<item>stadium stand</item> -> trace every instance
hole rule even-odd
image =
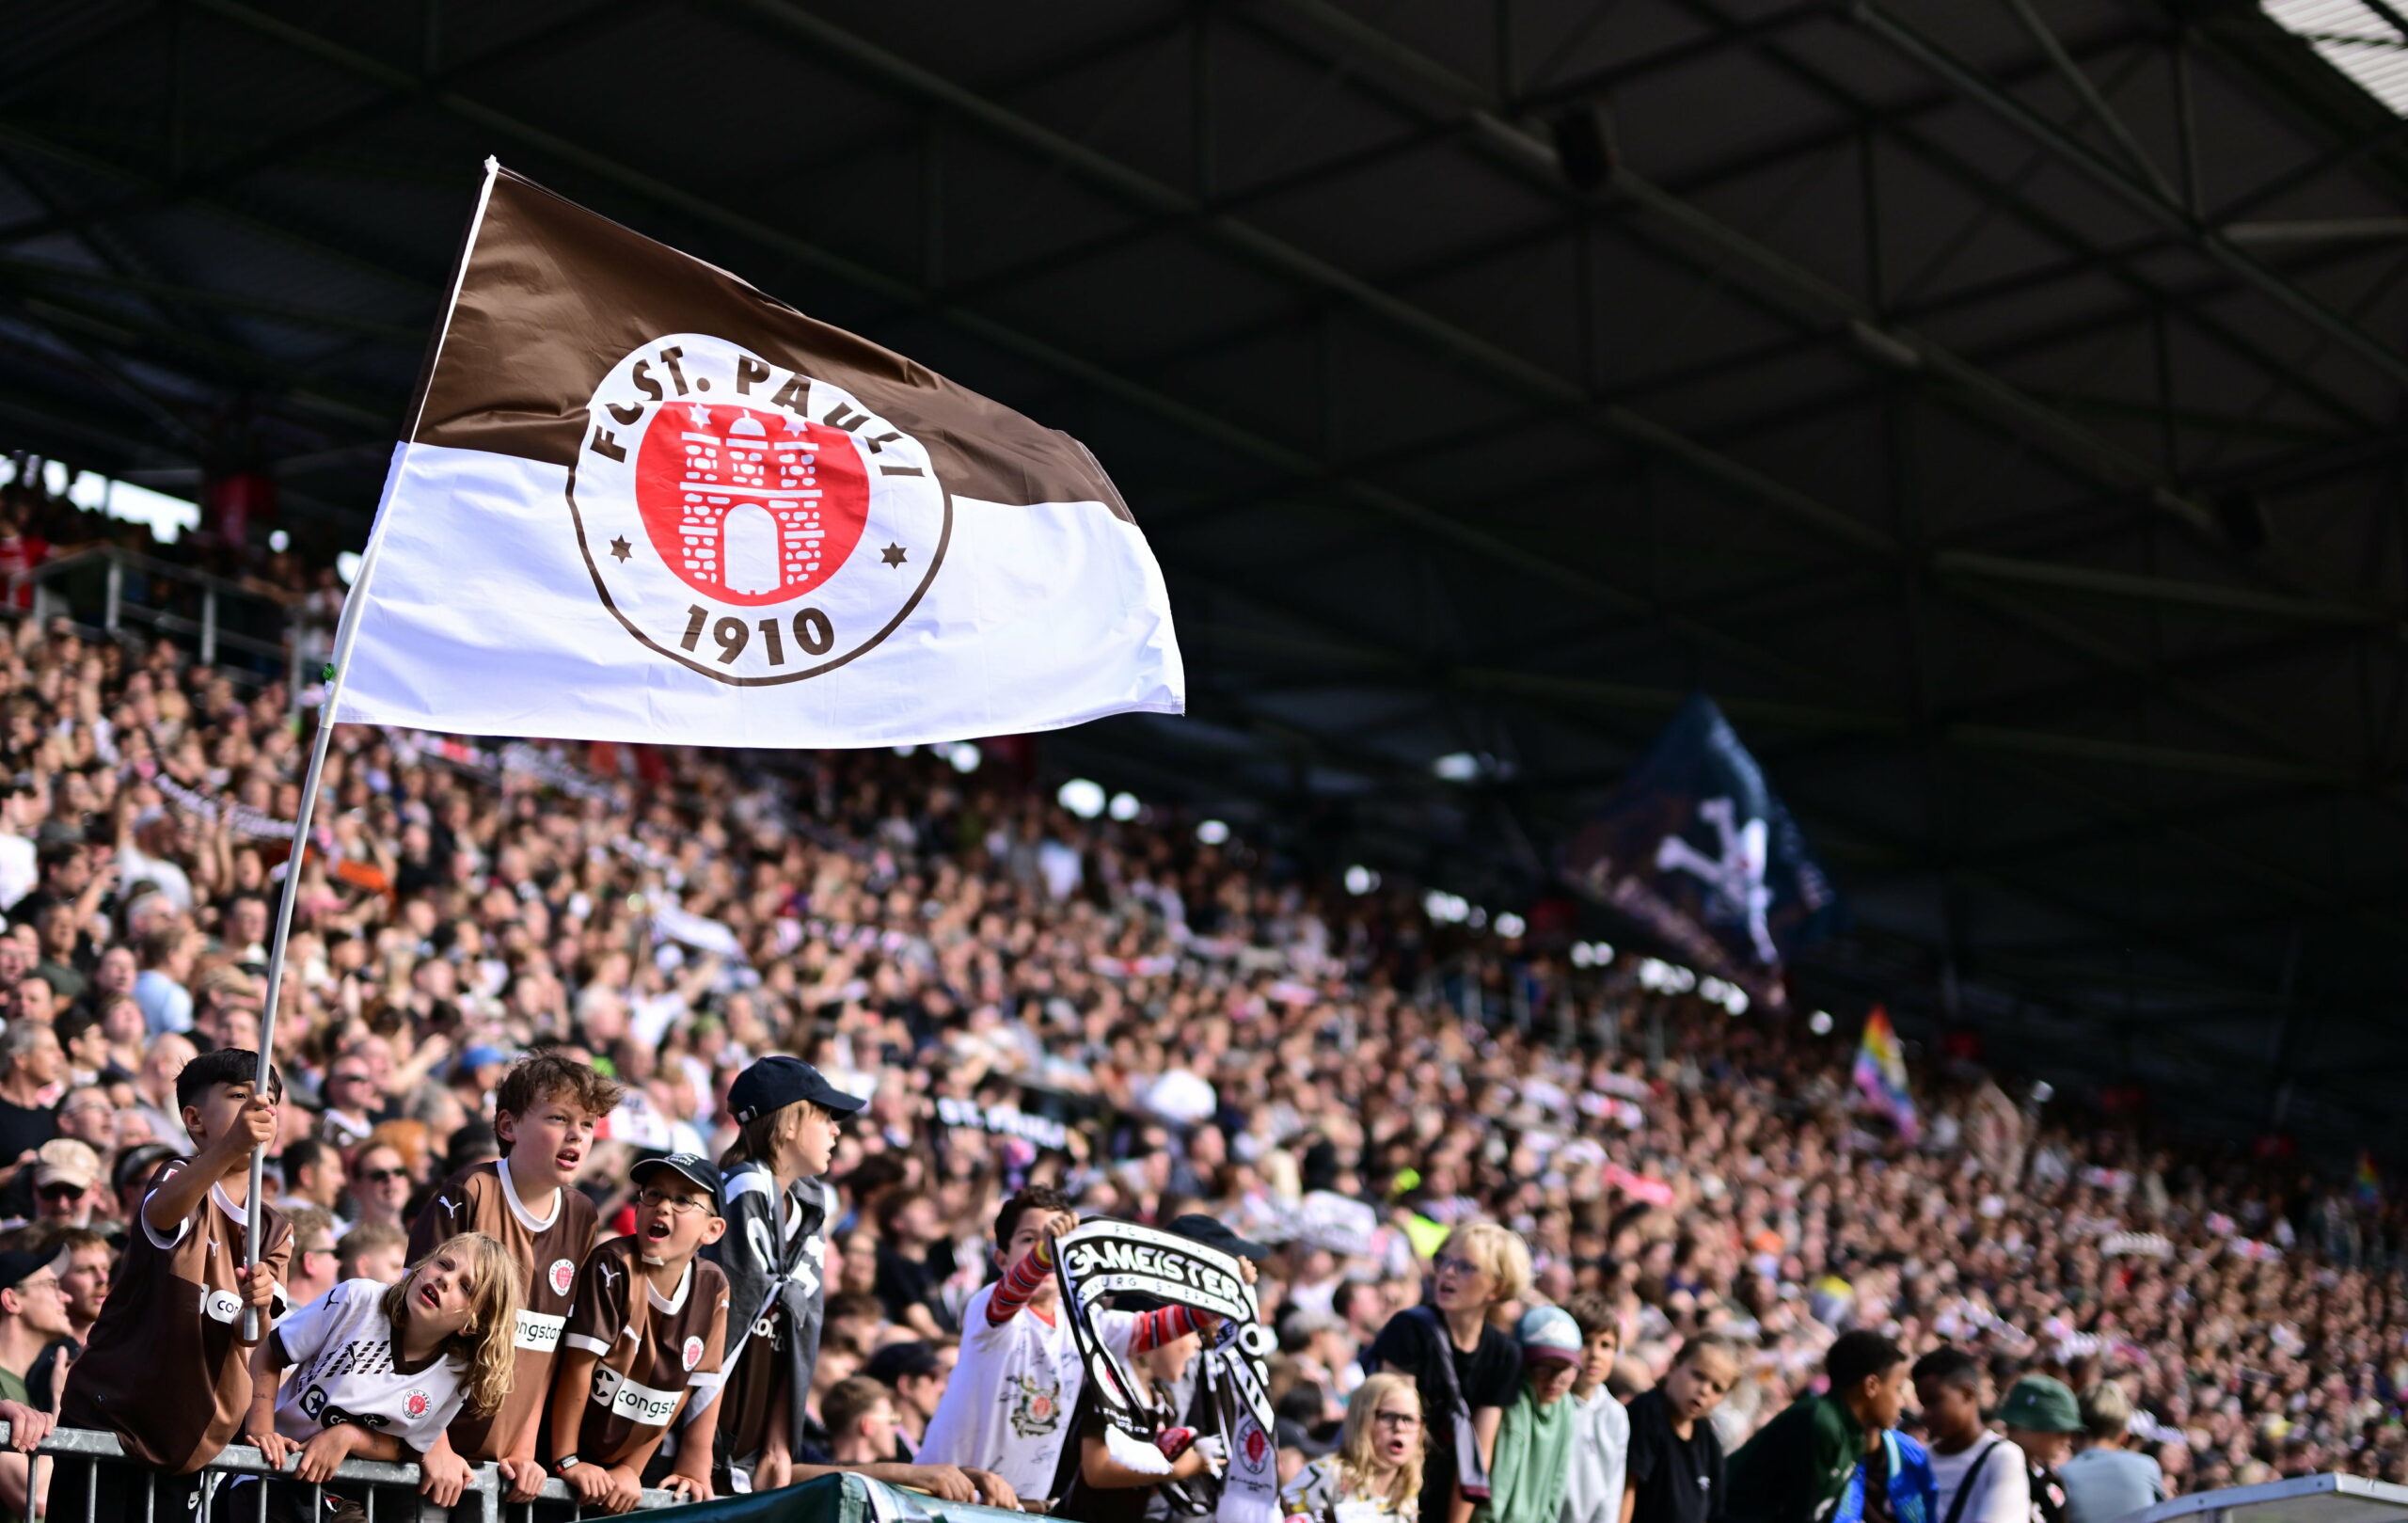
[[[1746,1351],[1741,1383],[1713,1419],[1730,1450],[1812,1383],[1840,1331],[1884,1328],[1912,1355],[1953,1341],[1984,1356],[1999,1395],[2026,1372],[2126,1389],[2135,1441],[2182,1491],[2337,1469],[2408,1481],[2408,1325],[2400,1214],[2376,1189],[2058,1103],[1962,1056],[1916,1066],[1925,1129],[1909,1147],[1851,1105],[1851,1037],[1644,986],[1633,958],[1591,967],[1489,932],[1431,923],[1406,892],[1351,895],[1240,836],[1208,846],[1176,815],[1079,820],[1001,762],[969,773],[933,754],[828,753],[765,765],[727,754],[473,743],[355,729],[336,736],[320,847],[304,871],[277,1046],[293,1091],[273,1190],[356,1216],[342,1169],[300,1169],[304,1137],[354,1152],[390,1142],[421,1200],[450,1158],[473,1155],[499,1065],[542,1045],[588,1055],[633,1086],[588,1171],[607,1230],[625,1209],[625,1162],[635,1148],[715,1152],[730,1134],[725,1089],[752,1057],[789,1050],[875,1097],[830,1170],[842,1194],[820,1390],[928,1320],[949,1330],[988,1274],[990,1223],[1006,1191],[1051,1180],[1086,1209],[1160,1224],[1199,1208],[1279,1248],[1264,1268],[1264,1313],[1286,1330],[1274,1381],[1300,1433],[1336,1420],[1372,1334],[1420,1298],[1427,1254],[1448,1227],[1481,1217],[1511,1225],[1532,1248],[1535,1300],[1605,1295],[1624,1333],[1617,1395],[1653,1386],[1685,1339],[1718,1331]],[[157,1055],[255,1039],[268,914],[302,751],[279,664],[203,666],[174,640],[79,634],[73,598],[54,619],[0,622],[0,758],[9,780],[0,839],[0,1016],[57,1022],[63,1059],[14,1047],[0,1089],[8,1218],[123,1220],[104,1184],[68,1203],[35,1190],[34,1150],[55,1134],[81,1137],[111,1170],[154,1142],[182,1149]],[[0,504],[0,551],[31,544],[27,566],[111,531],[61,501],[18,486]],[[261,566],[253,585],[297,607],[320,581],[286,561]],[[370,1075],[370,1099],[328,1089],[339,1061]],[[926,1196],[927,1212],[878,1209],[896,1190]]]

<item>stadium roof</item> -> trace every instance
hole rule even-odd
[[[2399,8],[2379,0],[1222,0],[1069,3],[523,0],[339,8],[288,0],[20,0],[0,81],[0,439],[166,488],[249,461],[274,468],[297,535],[356,543],[486,154],[1085,438],[1115,473],[1168,572],[1196,699],[1188,721],[1117,721],[1061,738],[1054,753],[1133,788],[1303,818],[1330,855],[1359,852],[1477,896],[1514,893],[1691,688],[1710,690],[1756,749],[1853,902],[1854,930],[1809,959],[1809,986],[1954,1002],[2029,1062],[2173,1083],[2202,1116],[2353,1135],[2408,1080],[2395,1016],[2408,993],[2408,496],[2400,423],[2408,373],[2408,174]]]

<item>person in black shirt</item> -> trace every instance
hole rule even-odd
[[[1529,1249],[1517,1234],[1490,1222],[1459,1226],[1442,1245],[1434,1261],[1431,1302],[1389,1319],[1364,1357],[1366,1368],[1389,1371],[1414,1379],[1424,1408],[1428,1436],[1421,1496],[1420,1523],[1466,1523],[1473,1504],[1461,1491],[1454,1435],[1457,1390],[1470,1417],[1483,1467],[1492,1455],[1503,1410],[1517,1394],[1521,1372],[1517,1341],[1487,1322],[1496,1306],[1516,1300],[1529,1288],[1531,1272]],[[1440,1361],[1442,1347],[1452,1361],[1453,1381]]]
[[[32,1152],[59,1134],[55,1110],[40,1103],[40,1091],[66,1077],[66,1059],[51,1026],[28,1021],[13,1022],[0,1037],[0,1174],[13,1180],[18,1167],[30,1160]]]
[[[934,1198],[916,1189],[897,1188],[879,1198],[874,1211],[878,1233],[875,1293],[889,1320],[907,1327],[924,1340],[957,1331],[939,1292],[955,1265]]]
[[[1630,1437],[1622,1523],[1714,1523],[1722,1516],[1724,1453],[1708,1417],[1739,1376],[1737,1349],[1725,1338],[1705,1333],[1687,1340],[1663,1383],[1629,1404]]]

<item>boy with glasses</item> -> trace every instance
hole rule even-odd
[[[720,1392],[729,1304],[728,1280],[717,1264],[696,1259],[698,1248],[721,1237],[726,1226],[718,1205],[721,1177],[707,1160],[696,1154],[674,1154],[636,1164],[635,1230],[594,1248],[578,1273],[574,1302],[555,1363],[549,1422],[554,1469],[582,1504],[622,1513],[635,1505],[648,1467],[674,1427],[679,1430],[661,1485],[689,1499],[709,1499],[715,1417],[709,1411]],[[690,1400],[698,1415],[679,1426]]]

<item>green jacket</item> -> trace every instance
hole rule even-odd
[[[1865,1432],[1840,1400],[1809,1394],[1797,1399],[1729,1458],[1723,1515],[1726,1523],[1822,1523],[1830,1517],[1865,1453]]]
[[[1491,1497],[1476,1508],[1473,1523],[1559,1523],[1577,1430],[1575,1401],[1567,1395],[1544,1409],[1537,1404],[1526,1379],[1513,1403],[1503,1413],[1490,1467]]]

